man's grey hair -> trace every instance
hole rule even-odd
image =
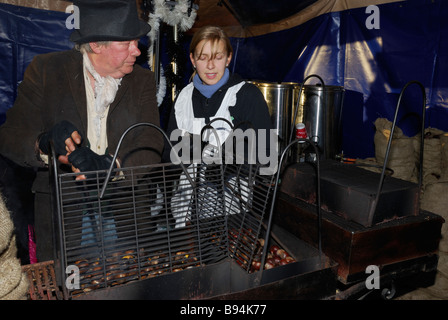
[[[90,45],[90,43],[83,43],[81,44],[75,44],[75,49],[81,52],[81,53],[85,52],[90,53],[94,52],[93,51]],[[110,41],[99,41],[95,43],[99,44],[97,45],[102,45],[106,46],[109,45]]]

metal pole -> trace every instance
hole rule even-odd
[[[159,86],[160,82],[160,28],[159,28],[156,35],[155,34],[156,39],[154,39],[153,56],[153,68],[152,68],[155,74],[155,78],[157,87]]]
[[[178,39],[178,27],[179,26],[175,25],[173,27],[173,38],[176,45],[177,45]],[[172,65],[172,69],[175,76],[177,76],[178,72],[177,67],[177,63],[175,58],[173,58]],[[172,91],[172,100],[174,103],[176,96],[176,86],[177,85],[173,84]]]

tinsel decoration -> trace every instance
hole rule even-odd
[[[160,65],[160,72],[157,96],[157,101],[159,108],[162,104],[165,96],[166,90],[166,86],[167,86],[164,74],[164,71],[161,64]]]
[[[153,0],[153,13],[149,15],[150,20],[153,18],[159,19],[167,24],[171,26],[178,26],[182,32],[189,30],[193,25],[195,21],[197,13],[196,12],[196,7],[193,3],[193,0],[181,0],[173,1],[157,0]]]
[[[150,10],[148,17],[148,23],[151,27],[151,30],[148,34],[149,40],[148,59],[148,63],[151,69],[155,68],[153,61],[154,59],[154,43],[160,39],[157,39],[160,28],[160,23],[163,22],[171,26],[177,26],[182,33],[190,29],[194,24],[197,14],[197,6],[193,4],[194,0],[179,0],[175,1],[155,0],[145,1],[147,6]],[[176,75],[172,76],[174,78],[165,82],[162,64],[159,65],[160,71],[159,75],[160,79],[158,87],[158,91],[157,98],[159,107],[160,106],[166,93],[166,85],[179,83]],[[177,50],[172,50],[172,58],[175,63],[179,64],[180,55],[175,52]],[[172,70],[166,70],[165,76],[171,77]]]

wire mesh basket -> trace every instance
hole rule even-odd
[[[194,163],[188,166],[163,163],[161,164],[89,172],[86,180],[76,182],[75,178],[79,173],[58,173],[54,163],[57,204],[57,216],[59,232],[59,256],[62,272],[72,265],[80,273],[68,295],[73,296],[102,288],[114,286],[215,263],[227,258],[233,259],[248,273],[253,271],[252,266],[254,259],[258,259],[266,247],[261,239],[267,234],[266,221],[272,212],[271,204],[278,176],[260,174],[260,165],[225,163],[212,164]]]

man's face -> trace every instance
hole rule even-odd
[[[116,79],[121,78],[125,75],[131,73],[136,59],[142,52],[138,49],[138,40],[132,40],[130,41],[112,41],[107,44],[109,45],[103,45],[95,43],[91,43],[91,47],[96,54],[92,57],[92,62],[96,71],[103,77],[110,76]]]

